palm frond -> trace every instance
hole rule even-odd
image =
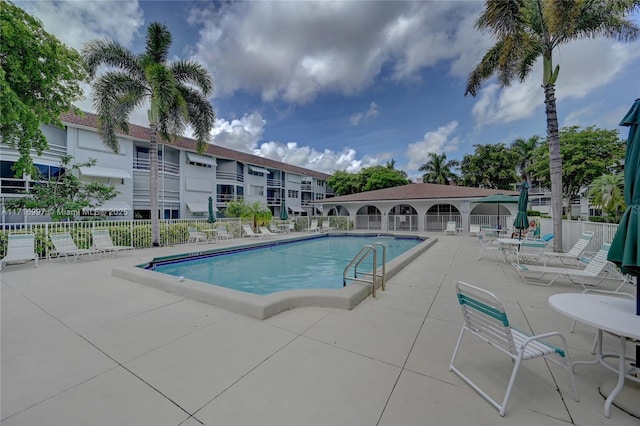
[[[484,81],[490,78],[497,70],[500,59],[501,51],[503,47],[503,43],[499,40],[483,57],[480,63],[473,69],[468,78],[465,93],[464,95],[471,94],[472,96],[476,96],[478,90]]]
[[[479,29],[486,29],[498,39],[505,37],[513,36],[522,31],[524,20],[521,11],[524,0],[487,0],[485,9],[477,21],[475,26]]]
[[[146,45],[146,55],[152,59],[154,63],[162,64],[167,61],[169,49],[172,41],[172,36],[166,26],[157,22],[155,22],[150,24],[147,30]]]
[[[93,40],[86,43],[82,49],[81,54],[86,65],[90,77],[94,78],[98,68],[103,65],[123,70],[135,75],[139,78],[143,77],[143,72],[137,56],[133,54],[130,50],[118,43],[108,40]]]
[[[175,78],[180,83],[194,85],[202,91],[205,96],[209,96],[213,90],[213,81],[210,74],[206,68],[200,64],[190,61],[178,61],[170,63],[169,67]]]

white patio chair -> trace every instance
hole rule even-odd
[[[220,225],[217,227],[216,238],[220,240],[225,239],[232,239],[233,235],[229,233],[224,225]]]
[[[94,229],[91,231],[93,243],[93,248],[97,251],[108,252],[112,252],[114,257],[118,251],[132,250],[135,248],[132,246],[118,246],[114,245],[112,240],[108,229]]]
[[[71,236],[69,232],[63,232],[59,233],[51,233],[49,236],[54,246],[54,251],[48,255],[51,260],[51,255],[54,254],[58,257],[65,256],[65,260],[68,264],[68,256],[73,256],[74,260],[74,264],[77,260],[78,256],[83,255],[97,254],[99,256],[102,251],[94,249],[79,249]]]
[[[469,232],[476,235],[481,232],[481,228],[480,225],[476,224],[472,224],[471,223]]]
[[[478,287],[460,281],[456,285],[457,296],[463,313],[463,325],[450,363],[449,370],[455,373],[499,411],[500,416],[504,416],[520,366],[523,361],[542,357],[566,369],[570,376],[575,401],[579,400],[565,338],[559,332],[552,332],[536,335],[532,335],[512,327],[509,322],[503,305],[494,294]],[[511,358],[515,362],[513,368],[506,392],[500,404],[459,370],[454,364],[464,336],[467,332],[475,336]],[[558,337],[561,345],[555,346],[546,341],[552,337]]]
[[[287,229],[286,227],[286,232],[295,232],[295,224],[294,222],[290,222],[288,225]]]
[[[501,245],[497,240],[489,239],[486,236],[483,232],[478,232],[477,237],[479,241],[481,246],[479,254],[476,260],[480,260],[485,250],[489,251],[493,251],[495,253],[503,249]]]
[[[253,231],[249,225],[242,225],[242,227],[243,233],[245,237],[256,238],[257,236]]]
[[[281,233],[282,231],[278,226],[272,223],[270,223],[269,226],[269,230],[273,233]]]
[[[7,249],[4,258],[0,259],[0,271],[3,264],[14,263],[24,263],[30,260],[34,260],[36,268],[38,265],[38,256],[35,250],[35,234],[8,234]]]
[[[447,223],[444,232],[448,234],[452,234],[456,235],[457,233],[457,223],[454,221],[450,221],[448,222]]]
[[[622,287],[629,279],[617,270],[614,266],[608,266],[607,254],[610,248],[610,244],[604,244],[598,253],[592,259],[583,259],[588,265],[583,269],[575,269],[534,265],[528,265],[513,263],[512,264],[525,283],[544,286],[549,286],[559,278],[564,278],[581,287],[586,290],[586,285],[593,286],[599,286],[604,280],[622,281],[616,291]],[[550,277],[550,281],[546,281],[546,277]]]
[[[579,261],[582,254],[589,244],[593,238],[594,232],[589,231],[583,232],[578,240],[571,249],[567,252],[547,252],[546,256],[551,259],[559,259],[563,263],[569,262],[569,264],[572,264],[577,267],[579,265]]]
[[[188,238],[187,242],[195,242],[197,245],[199,241],[203,241],[205,242],[207,241],[207,237],[205,233],[203,232],[198,232],[196,227],[188,227]]]
[[[323,221],[321,225],[321,231],[324,232],[328,232],[336,229],[335,227],[331,227],[330,225],[330,221],[328,220],[324,221]]]

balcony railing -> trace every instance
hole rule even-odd
[[[174,163],[166,161],[158,161],[158,171],[163,172],[175,174],[180,174],[180,167],[178,163]],[[133,158],[133,169],[138,170],[150,170],[150,160],[142,158]]]
[[[283,181],[274,179],[267,179],[267,185],[268,187],[277,188],[282,188],[285,186]]]
[[[244,175],[239,173],[222,171],[218,170],[216,173],[216,179],[221,180],[225,180],[237,182],[244,182]]]

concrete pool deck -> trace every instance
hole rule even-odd
[[[48,261],[8,266],[1,271],[1,421],[3,425],[246,425],[250,424],[325,425],[479,425],[570,425],[640,425],[640,420],[612,406],[611,418],[605,418],[598,386],[616,376],[602,366],[586,366],[575,369],[580,402],[572,400],[567,372],[540,359],[523,364],[505,418],[447,368],[461,326],[461,314],[454,295],[454,284],[460,279],[486,288],[498,294],[515,326],[535,333],[556,330],[566,335],[573,360],[589,359],[594,330],[579,323],[574,334],[569,332],[572,321],[548,308],[547,299],[551,294],[580,291],[576,286],[560,282],[549,288],[525,285],[511,266],[489,252],[478,262],[479,243],[471,237],[435,235],[440,240],[387,283],[387,290],[377,292],[377,299],[366,298],[352,310],[321,307],[306,307],[289,310],[262,321],[112,276],[111,269],[149,262],[150,258],[202,248],[202,244],[138,250],[102,260],[79,259],[77,264]],[[504,392],[512,365],[508,358],[469,338],[458,363],[494,396]],[[238,239],[218,242],[218,246],[247,242]],[[623,290],[635,292],[637,288],[628,286]]]

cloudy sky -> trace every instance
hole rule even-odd
[[[537,63],[528,82],[501,89],[494,80],[486,82],[476,97],[464,97],[466,78],[493,42],[473,26],[484,4],[478,1],[330,1],[262,1],[219,3],[207,1],[17,1],[14,3],[42,21],[46,30],[78,50],[88,39],[110,38],[141,54],[147,27],[152,21],[166,24],[173,35],[171,59],[190,59],[204,64],[212,74],[216,89],[211,101],[217,113],[213,143],[328,173],[338,170],[356,171],[363,167],[395,160],[396,167],[416,177],[430,152],[445,153],[449,159],[460,159],[477,144],[500,143],[510,144],[515,138],[545,135],[544,95],[540,86],[542,66]],[[558,113],[561,126],[574,125],[618,129],[618,123],[640,92],[640,42],[623,44],[604,38],[563,45],[554,55],[561,68],[557,86]],[[145,109],[133,114],[131,121],[147,126]],[[78,104],[83,110],[92,111],[89,93],[86,101]]]

